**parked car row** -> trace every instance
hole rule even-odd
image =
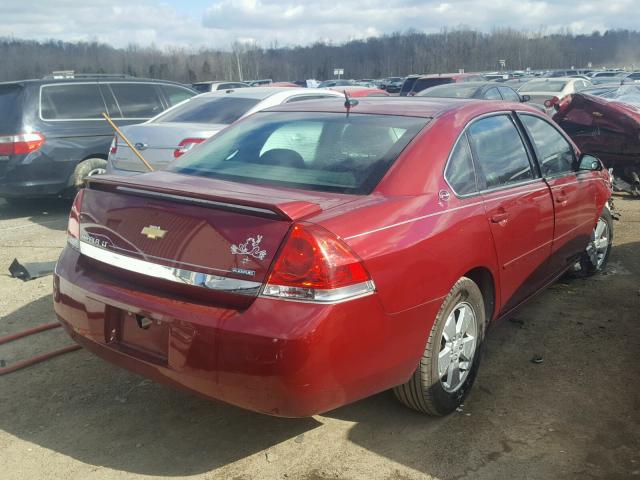
[[[578,137],[613,130],[611,118],[624,113],[618,103],[636,97],[638,92],[605,90],[561,93],[583,79],[563,77],[532,80],[531,94],[551,90],[556,100],[549,105],[565,132],[526,95],[503,83],[480,81],[476,74],[416,75],[406,95],[391,97],[389,91],[351,84],[315,89],[286,86],[223,88],[205,93],[167,82],[104,77],[0,83],[0,129],[1,194],[10,197],[70,194],[86,181],[74,198],[68,225],[68,241],[55,269],[53,300],[57,316],[74,340],[107,360],[157,380],[262,413],[283,416],[311,416],[390,388],[402,403],[421,412],[442,416],[461,406],[474,381],[487,328],[503,319],[565,272],[578,268],[585,275],[603,271],[611,249],[613,226],[608,204],[612,179],[594,152],[606,158],[607,151]],[[156,171],[148,172],[124,139],[109,133],[101,113],[111,114],[135,149]],[[610,154],[635,156],[626,137],[609,141]]]

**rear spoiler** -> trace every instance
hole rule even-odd
[[[166,187],[160,188],[147,185],[142,185],[138,183],[127,185],[125,180],[115,177],[98,175],[87,178],[86,189],[108,191],[169,201],[177,203],[186,204],[237,212],[264,217],[292,221],[318,213],[323,210],[318,204],[305,201],[294,201],[278,203],[270,203],[266,201],[257,201],[232,198],[211,194],[204,195],[191,193],[187,194],[181,190],[174,190]]]

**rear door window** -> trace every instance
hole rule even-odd
[[[244,98],[225,95],[220,96],[208,96],[195,98],[188,102],[175,108],[154,120],[155,123],[170,122],[199,123],[220,124],[229,125],[237,120],[260,101],[252,98]]]
[[[173,106],[195,95],[195,93],[187,89],[178,86],[170,85],[160,85],[160,87],[167,100],[169,106]]]
[[[488,189],[496,188],[529,180],[534,178],[527,151],[518,130],[510,116],[506,115],[497,115],[478,120],[471,125],[468,130],[469,139],[477,160],[476,165],[484,183],[484,187]]]
[[[497,88],[493,87],[495,88],[491,88],[485,92],[484,98],[490,100],[502,100],[502,95],[501,97],[500,93]]]
[[[41,118],[44,120],[87,120],[102,119],[101,114],[107,111],[107,109],[97,83],[78,83],[73,84],[45,85],[41,87],[41,96],[40,100]]]
[[[466,195],[474,193],[477,191],[476,179],[472,157],[466,134],[464,134],[458,141],[452,153],[445,172],[445,177],[450,185],[458,195]]]
[[[513,90],[511,88],[505,87],[501,86],[503,87],[498,87],[503,99],[506,101],[515,102],[520,102],[520,98],[518,94]]]
[[[23,99],[24,91],[23,87],[17,84],[10,84],[6,85],[0,85],[0,136],[8,134],[13,134],[18,133],[21,129],[22,117]]]
[[[520,114],[519,116],[528,134],[531,139],[538,158],[543,176],[548,177],[565,175],[574,171],[575,161],[575,154],[573,148],[565,138],[551,125],[542,119],[531,115]]]
[[[210,92],[211,90],[211,84],[207,83],[202,83],[198,84],[193,84],[192,87],[193,88],[197,91],[203,93]]]
[[[155,85],[143,83],[128,83],[112,82],[110,86],[115,96],[121,111],[124,118],[139,119],[145,119],[153,117],[160,113],[164,110],[159,96],[156,90]]]

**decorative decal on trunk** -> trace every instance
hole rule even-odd
[[[230,249],[232,254],[237,255],[246,255],[262,260],[266,257],[268,251],[260,249],[260,243],[262,239],[262,235],[256,235],[256,238],[251,237],[247,238],[244,243],[241,243],[237,245],[231,245]]]

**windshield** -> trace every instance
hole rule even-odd
[[[258,103],[259,99],[244,98],[232,96],[204,96],[197,97],[155,118],[152,123],[178,122],[187,123],[230,124],[236,121]]]
[[[0,135],[11,134],[17,133],[21,129],[22,107],[22,96],[23,88],[19,85],[13,83],[8,85],[0,85]]]
[[[472,98],[478,89],[478,87],[461,84],[447,84],[425,89],[416,96],[444,98]]]
[[[551,80],[533,80],[528,82],[521,86],[518,90],[520,92],[560,92],[564,89],[567,84],[567,81]]]
[[[256,183],[314,190],[359,194],[368,193],[374,188],[400,153],[429,120],[424,118],[383,115],[301,112],[259,112],[207,141],[169,166],[168,170],[180,173],[230,180],[245,183]]]

